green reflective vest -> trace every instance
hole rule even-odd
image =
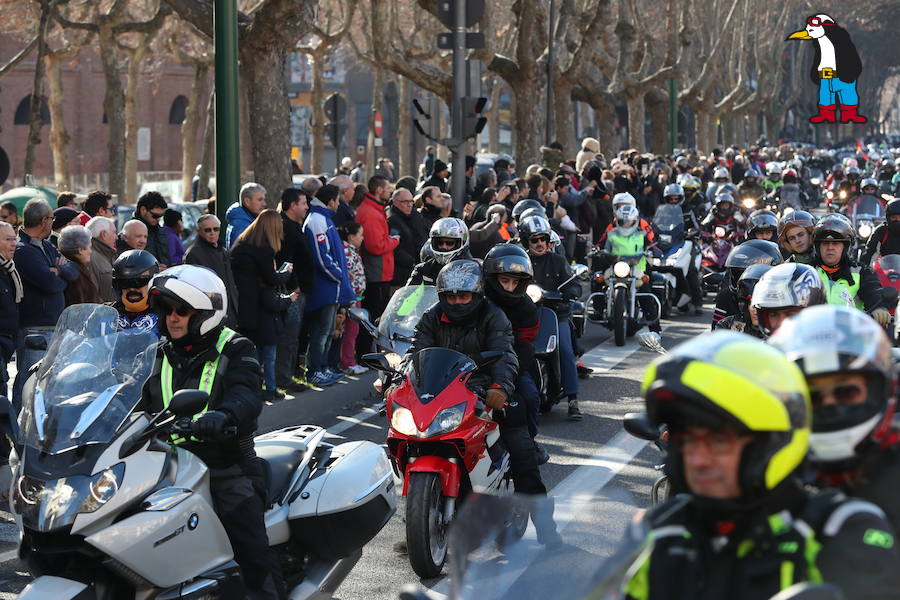
[[[615,228],[608,233],[608,238],[611,245],[611,253],[617,257],[638,255],[643,253],[644,247],[645,232],[639,229],[629,235],[624,234],[617,228]],[[643,256],[636,266],[642,271],[646,271],[646,258]]]
[[[211,396],[216,375],[224,347],[228,341],[238,334],[228,327],[224,327],[220,333],[215,346],[216,352],[214,359],[207,361],[204,365],[198,386],[200,390]],[[173,367],[164,353],[160,374],[162,399],[164,408],[168,407],[175,392],[172,381],[173,375]],[[173,437],[172,441],[177,444],[188,441],[184,438]],[[208,405],[192,417],[194,419],[208,410]]]
[[[843,278],[835,281],[831,280],[826,272],[820,266],[817,270],[823,283],[826,296],[827,303],[831,305],[854,307],[863,310],[863,305],[858,297],[858,293],[860,285],[860,278],[858,273],[852,273],[853,282],[852,286]]]

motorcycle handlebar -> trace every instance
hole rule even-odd
[[[186,418],[181,418],[172,423],[171,433],[185,437],[193,436],[198,438],[197,421]],[[224,438],[229,438],[236,437],[237,433],[237,427],[233,425],[224,428],[221,437]]]

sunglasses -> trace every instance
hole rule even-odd
[[[458,240],[452,239],[434,239],[434,245],[438,248],[454,249],[458,245]]]
[[[838,384],[829,388],[810,388],[810,395],[811,401],[814,406],[820,406],[823,402],[824,398],[831,396],[841,405],[850,405],[857,404],[862,397],[864,392],[862,388],[855,384]]]
[[[159,311],[163,316],[167,316],[174,312],[181,317],[187,317],[192,311],[190,308],[182,304],[176,305],[167,302],[159,303]]]
[[[150,278],[132,278],[128,279],[115,279],[113,282],[115,288],[119,290],[136,289],[142,288],[148,285],[150,281]]]
[[[214,232],[218,232],[220,231],[220,227],[211,227],[207,228],[203,228],[203,232],[207,233]]]
[[[164,214],[165,213],[160,213],[148,212],[148,216],[156,220],[163,218]]]
[[[824,21],[818,17],[814,17],[807,18],[807,24],[815,27],[822,26],[832,26],[835,24],[828,21]]]
[[[679,453],[692,452],[698,449],[702,444],[709,452],[717,454],[725,454],[734,450],[740,438],[735,432],[711,432],[703,435],[680,432],[671,435],[669,439],[672,445]]]
[[[545,235],[540,235],[529,238],[529,243],[541,243],[548,244],[550,241],[550,237]]]

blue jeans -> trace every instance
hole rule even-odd
[[[257,346],[257,351],[258,359],[263,370],[265,390],[273,393],[276,389],[275,368],[276,352],[277,345],[269,345],[265,346]]]
[[[572,328],[568,319],[559,321],[559,346],[560,376],[564,396],[570,396],[578,393],[579,384],[575,357],[572,336]]]
[[[859,104],[858,96],[856,88],[856,81],[845,83],[836,77],[831,79],[820,79],[819,92],[819,104],[825,106],[829,106],[837,104],[848,106],[855,106]]]
[[[318,309],[307,312],[304,317],[309,323],[309,345],[307,353],[307,377],[327,367],[328,351],[331,345],[331,333],[333,333],[338,304],[324,306]]]
[[[539,393],[534,380],[531,374],[527,372],[523,372],[518,375],[515,384],[518,395],[524,400],[526,407],[527,424],[530,436],[533,438],[538,434],[538,423],[540,403]]]
[[[46,351],[42,350],[32,350],[25,347],[25,337],[34,334],[42,335],[46,339],[48,348],[52,340],[53,327],[25,327],[20,330],[16,342],[16,366],[17,372],[13,387],[13,396],[12,403],[17,412],[21,410],[22,400],[22,392],[30,369],[41,360]]]

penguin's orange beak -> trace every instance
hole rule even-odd
[[[785,40],[795,39],[808,40],[813,39],[805,29],[803,30],[797,31],[789,35]]]

